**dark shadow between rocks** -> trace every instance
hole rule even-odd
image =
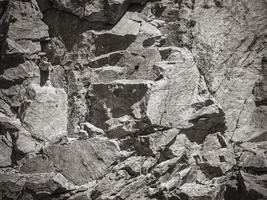
[[[42,13],[44,14],[44,21],[49,27],[49,33],[50,37],[57,37],[61,39],[65,45],[68,51],[70,51],[73,47],[79,40],[79,35],[89,30],[94,30],[98,31],[103,30],[109,30],[113,26],[99,22],[95,23],[91,22],[89,22],[74,15],[70,13],[51,8]]]
[[[195,142],[199,144],[202,144],[204,141],[207,135],[212,134],[217,132],[221,132],[223,134],[226,130],[227,128],[225,124],[225,115],[221,109],[219,114],[212,114],[204,116],[204,115],[192,120],[190,120],[191,124],[192,122],[193,124],[192,128],[184,129],[181,130],[188,138],[191,142]]]
[[[40,70],[40,86],[44,86],[47,81],[49,77],[49,71],[44,71]]]

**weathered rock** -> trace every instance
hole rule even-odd
[[[114,81],[118,79],[120,79],[124,78],[125,71],[122,67],[112,66],[105,66],[107,67],[102,67],[95,70],[93,71],[95,72],[97,77],[97,81],[101,82],[106,83]]]
[[[11,143],[9,143],[5,142],[4,138],[2,137],[1,136],[0,145],[0,153],[1,151],[0,158],[0,166],[3,167],[7,167],[11,165],[12,165],[12,152],[13,150],[11,145],[13,144]]]
[[[151,153],[155,155],[159,153],[160,152],[162,152],[172,145],[176,139],[179,133],[179,130],[175,129],[169,129],[171,130],[163,131],[159,131],[154,133],[147,136],[140,136],[138,139],[140,143],[139,145],[143,146],[143,148],[147,149],[146,151]],[[144,150],[140,150],[140,153],[144,153]],[[138,152],[139,149],[139,148],[140,147],[136,146]]]
[[[81,124],[83,130],[87,131],[88,134],[92,136],[99,135],[103,135],[105,134],[103,130],[99,128],[98,128],[91,124],[87,122]]]
[[[193,183],[186,183],[180,187],[181,193],[182,194],[180,194],[182,198],[186,198],[190,200],[210,200],[218,198],[220,198],[220,186],[213,185],[207,186],[199,184]]]
[[[35,0],[26,2],[18,1],[10,1],[7,6],[6,12],[3,16],[4,20],[0,21],[4,28],[4,21],[6,21],[8,25],[6,36],[5,54],[8,56],[25,56],[29,58],[34,58],[33,55],[41,52],[41,47],[40,42],[49,38],[48,30],[48,26],[42,21],[42,15]]]
[[[13,150],[23,154],[31,153],[39,151],[41,147],[41,144],[33,139],[30,134],[30,133],[25,130],[18,119],[11,118],[4,116],[0,116],[0,125],[2,130],[2,134],[6,136],[1,139],[5,139],[4,141],[9,144],[9,145]],[[13,154],[15,153],[14,151]],[[14,154],[13,157],[14,159]]]
[[[196,26],[194,30],[195,39],[194,50],[199,68],[201,72],[205,77],[209,89],[214,93],[217,100],[221,105],[226,115],[226,124],[229,136],[235,141],[246,140],[246,139],[256,137],[264,132],[258,124],[258,120],[254,121],[252,114],[257,107],[252,103],[251,94],[256,81],[262,78],[264,68],[264,54],[266,54],[266,48],[264,48],[264,35],[266,31],[264,27],[266,15],[266,7],[264,1],[251,2],[246,0],[237,4],[228,2],[221,2],[217,4],[211,1],[206,6],[204,1],[199,1],[196,6],[192,19],[196,21]],[[250,12],[246,13],[244,8],[249,8]],[[232,12],[238,7],[239,12]],[[204,5],[211,9],[203,9]],[[231,31],[227,28],[231,26]]]
[[[47,86],[41,87],[35,84],[32,84],[30,89],[28,93],[28,102],[24,107],[21,113],[22,126],[27,130],[33,135],[43,140],[52,141],[61,136],[66,135],[67,131],[67,97],[65,92],[63,89],[55,88],[51,86]]]
[[[105,22],[108,23],[115,24],[125,11],[130,3],[130,1],[128,0],[123,0],[103,1],[104,0],[98,1],[85,1],[82,3],[78,3],[70,1],[55,0],[53,3],[56,8],[70,12],[75,15],[76,15],[81,18],[84,18],[89,21]]]
[[[242,166],[244,168],[251,168],[253,170],[257,170],[258,172],[265,171],[267,168],[267,161],[265,153],[259,151],[258,153],[248,151],[244,151],[239,159],[239,166]]]
[[[151,83],[147,81],[138,81],[140,82],[125,80],[122,80],[104,84],[102,83],[92,85],[92,89],[90,90],[88,95],[89,97],[88,101],[89,105],[89,114],[88,118],[89,122],[105,131],[110,129],[109,125],[107,121],[113,119],[130,116],[130,120],[132,117],[136,121],[140,120],[144,117],[142,113],[146,98],[147,93],[151,87]],[[127,127],[127,123],[123,124],[124,123],[119,122],[121,129],[125,124]],[[127,135],[118,135],[118,137],[122,137]],[[128,133],[125,130],[124,133]]]
[[[0,173],[0,185],[1,197],[4,199],[15,199],[19,198],[24,199],[46,199],[55,197],[56,198],[60,198],[60,195],[77,189],[77,186],[75,186],[71,183],[66,180],[61,174],[57,173],[51,173],[35,174],[29,175],[13,173]]]
[[[6,69],[3,74],[0,75],[0,79],[7,81],[16,82],[22,81],[28,78],[39,78],[40,76],[39,70],[37,65],[33,62],[29,61],[27,61],[13,68]]]
[[[259,176],[251,175],[242,171],[241,170],[241,175],[244,186],[243,197],[247,199],[253,199],[251,200],[262,199],[266,199],[267,195],[266,182],[266,175]]]
[[[224,137],[219,133],[214,133],[216,134],[211,134],[206,137],[204,142],[203,143],[203,151],[205,152],[209,151],[213,151],[217,150],[221,148],[225,148],[229,147],[230,149],[229,145]]]
[[[165,127],[173,127],[183,129],[189,129],[188,136],[192,141],[200,141],[204,139],[207,134],[213,131],[213,129],[224,129],[224,117],[221,109],[214,98],[209,93],[202,76],[200,75],[195,63],[193,61],[190,52],[186,52],[186,61],[162,62],[155,65],[155,70],[157,70],[159,77],[163,77],[157,83],[156,87],[151,90],[146,113],[152,124],[153,124]],[[158,108],[160,109],[153,109]]]
[[[104,175],[107,169],[111,165],[116,161],[118,154],[118,150],[114,143],[106,139],[94,138],[93,139],[81,140],[77,140],[77,141],[67,145],[57,145],[59,144],[52,145],[44,149],[44,155],[38,156],[28,160],[21,168],[21,172],[28,173],[35,173],[48,172],[60,170],[63,176],[64,176],[69,180],[76,184],[81,185],[98,178]]]
[[[141,174],[141,170],[142,166],[146,159],[145,157],[139,156],[137,157],[131,157],[120,163],[113,168],[114,171],[122,170],[126,170],[128,174],[132,176],[136,176]]]
[[[43,199],[60,200],[99,200],[116,199],[135,200],[182,199],[243,200],[266,199],[266,133],[267,128],[266,89],[266,4],[263,0],[254,1],[182,0],[147,1],[135,0],[86,0],[80,1],[64,0],[47,0],[7,1],[0,1],[0,168],[0,198],[30,200]]]

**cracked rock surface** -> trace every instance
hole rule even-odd
[[[267,200],[267,39],[267,2],[262,0],[80,0],[0,0],[0,200],[183,200]]]

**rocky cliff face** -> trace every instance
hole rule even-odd
[[[261,0],[77,0],[1,0],[0,6],[0,200],[145,200],[262,200],[267,198],[267,51],[266,47],[267,25],[267,1]]]

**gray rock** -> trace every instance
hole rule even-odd
[[[63,89],[55,88],[51,86],[47,86],[41,87],[35,84],[32,84],[30,89],[28,93],[28,102],[24,107],[21,113],[22,126],[32,134],[41,139],[47,141],[53,141],[57,138],[61,136],[66,135],[67,131],[67,97],[65,92]]]
[[[21,172],[29,174],[32,173],[37,173],[50,172],[60,170],[63,176],[77,185],[81,185],[98,178],[104,175],[109,167],[115,162],[118,156],[118,150],[114,143],[106,139],[94,138],[93,139],[81,140],[77,140],[77,141],[67,145],[57,145],[59,144],[52,145],[44,149],[44,156],[37,156],[30,159],[21,167]]]
[[[12,157],[12,151],[13,151],[12,147],[12,143],[5,142],[4,138],[2,137],[1,136],[0,145],[0,153],[1,151],[0,162],[1,163],[0,166],[3,167],[7,167],[12,165],[13,164]]]
[[[50,173],[36,174],[28,175],[15,173],[9,172],[11,173],[0,173],[0,188],[1,194],[3,199],[18,199],[16,198],[26,199],[47,198],[51,198],[55,197],[60,198],[60,196],[67,192],[70,192],[77,189],[77,186],[75,186],[71,183],[66,180],[61,174],[57,173]]]

